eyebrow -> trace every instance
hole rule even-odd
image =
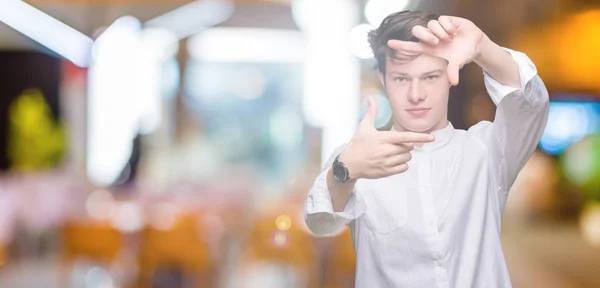
[[[427,76],[432,74],[444,72],[442,71],[444,70],[438,69],[430,71],[429,71],[422,74],[421,77]],[[409,74],[397,71],[390,71],[390,74],[393,74],[403,76],[410,76]]]

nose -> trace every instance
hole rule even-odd
[[[414,103],[418,103],[422,101],[426,98],[426,94],[424,89],[421,86],[420,88],[420,84],[417,80],[411,83],[411,84],[409,92],[409,96],[408,98],[410,102]]]

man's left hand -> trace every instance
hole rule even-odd
[[[465,65],[471,62],[477,58],[479,54],[481,43],[487,39],[487,36],[471,21],[463,18],[450,16],[442,16],[437,20],[431,20],[426,27],[420,26],[413,27],[412,32],[414,36],[421,40],[421,42],[415,42],[395,40],[389,40],[387,45],[391,48],[402,54],[426,54],[446,59],[448,62],[447,72],[449,80],[452,85],[458,85],[459,79],[459,70]]]

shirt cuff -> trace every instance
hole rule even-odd
[[[484,70],[483,70],[485,86],[490,96],[495,104],[498,105],[504,97],[518,90],[522,90],[537,74],[537,70],[531,59],[522,52],[516,51],[503,47],[503,49],[510,53],[517,64],[519,69],[521,87],[517,88],[501,84]],[[534,97],[538,94],[524,93],[524,97]],[[536,103],[538,99],[525,99],[530,103]]]
[[[353,190],[347,203],[343,211],[339,212],[334,212],[330,193],[327,186],[327,176],[329,169],[325,169],[318,177],[308,194],[306,202],[306,210],[307,214],[325,213],[333,215],[335,218],[340,217],[349,220],[354,220],[364,214],[366,205],[358,195],[355,190]]]

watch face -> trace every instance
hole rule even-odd
[[[333,172],[334,176],[338,181],[345,182],[347,179],[347,175],[345,167],[344,168],[343,164],[337,163],[333,166]]]

